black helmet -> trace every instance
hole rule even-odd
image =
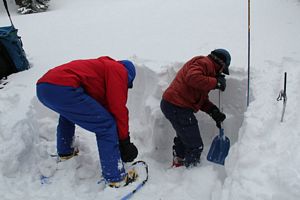
[[[223,71],[223,73],[229,75],[229,66],[231,61],[231,57],[228,51],[224,49],[216,49],[212,51],[211,54],[224,62],[225,64]]]

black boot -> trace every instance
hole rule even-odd
[[[173,160],[172,167],[179,167],[184,166],[185,148],[182,142],[179,137],[175,137],[174,139],[173,152]]]
[[[187,168],[196,166],[200,163],[200,159],[202,151],[203,151],[203,147],[202,146],[197,148],[192,148],[186,149],[185,158],[185,159],[184,163]]]

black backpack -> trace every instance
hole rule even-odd
[[[0,79],[4,78],[2,77],[7,77],[9,75],[13,73],[16,73],[17,71],[12,60],[11,59],[6,49],[0,40]]]
[[[3,0],[9,19],[11,23],[11,26],[1,27],[0,28],[0,79],[14,73],[28,69],[29,69],[30,66],[25,53],[21,39],[21,37],[17,35],[17,31],[18,31],[14,26],[11,19],[8,9],[7,3],[6,0]]]

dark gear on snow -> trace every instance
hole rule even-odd
[[[229,75],[229,66],[231,62],[231,57],[228,51],[224,49],[217,49],[213,50],[209,56],[219,64],[220,66],[224,67],[223,72],[225,74]]]
[[[215,105],[214,108],[213,106],[209,112],[209,114],[216,122],[216,126],[219,128],[221,128],[221,122],[222,122],[226,119],[226,115],[224,113],[220,112],[219,107],[218,109]]]
[[[218,89],[222,91],[225,91],[226,87],[226,80],[224,75],[220,75],[216,77],[217,81],[216,89]]]
[[[48,4],[50,0],[15,0],[16,4],[19,6],[18,11],[21,14],[29,14],[34,13],[43,12],[47,10],[49,6]]]
[[[120,140],[119,142],[121,157],[123,162],[131,162],[137,157],[138,153],[138,151],[136,147],[133,143],[130,142],[130,137],[129,137],[125,140]]]

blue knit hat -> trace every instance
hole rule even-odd
[[[132,88],[133,86],[133,82],[135,78],[136,74],[135,66],[134,65],[131,61],[127,60],[121,60],[120,62],[123,64],[126,69],[128,73],[128,88]]]
[[[211,54],[212,54],[224,62],[225,64],[223,71],[223,73],[229,75],[229,66],[231,62],[231,57],[228,51],[224,49],[216,49],[211,52]]]

